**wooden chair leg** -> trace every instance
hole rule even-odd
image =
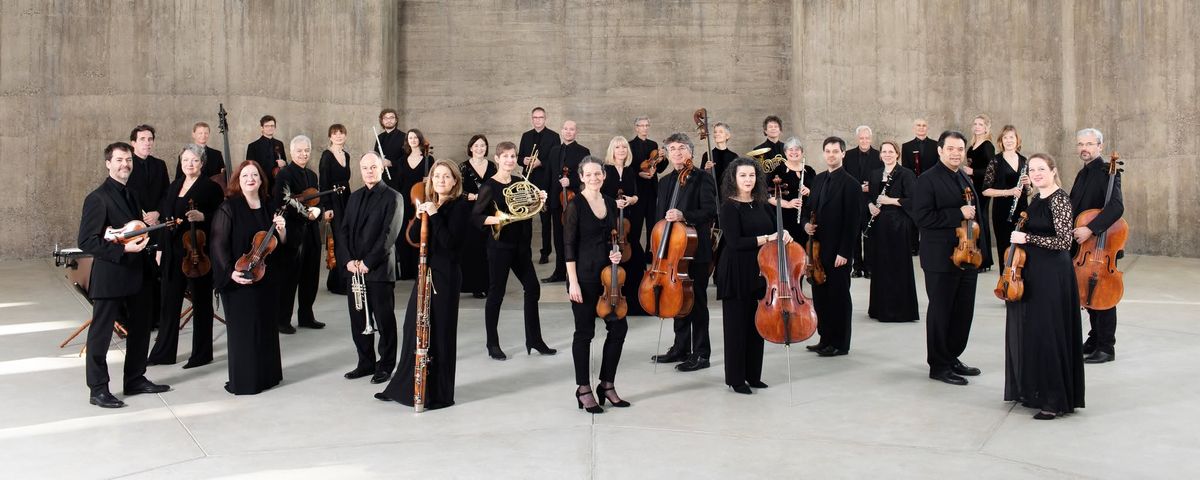
[[[90,318],[80,326],[67,338],[60,344],[60,349],[64,348],[68,344],[72,341],[86,329],[89,327],[92,322],[92,318]]]
[[[182,331],[187,324],[193,317],[193,306],[189,306],[189,307],[185,309],[181,315],[181,320],[179,330]]]

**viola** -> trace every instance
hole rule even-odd
[[[695,228],[682,222],[670,222],[664,218],[655,224],[651,233],[651,248],[654,252],[651,265],[644,275],[638,290],[639,303],[648,314],[661,318],[677,318],[685,316],[691,312],[694,301],[693,282],[688,273],[688,267],[697,247],[698,239]],[[674,209],[677,204],[680,187],[685,185],[694,168],[690,162],[681,169],[669,203],[669,209]]]
[[[627,300],[622,294],[622,289],[626,276],[625,270],[619,265],[610,264],[603,269],[600,275],[600,279],[603,286],[603,292],[598,301],[596,308],[597,316],[607,321],[615,321],[626,317],[628,309]],[[620,251],[619,239],[625,231],[620,234],[616,228],[612,232],[612,252]],[[624,231],[624,226],[619,227]]]
[[[562,187],[560,194],[560,203],[562,210],[561,216],[563,221],[565,221],[565,215],[566,207],[575,197],[575,192],[566,187]],[[569,178],[569,168],[564,166],[562,169],[562,174],[561,178]]]
[[[315,188],[310,187],[297,194],[291,194],[285,188],[285,195],[288,199],[286,203],[291,205],[295,210],[303,215],[307,214],[307,207],[314,207],[318,205],[320,197],[335,193],[340,194],[344,192],[346,188],[343,184],[327,190],[319,191]]]
[[[1026,261],[1026,253],[1023,247],[1012,243],[1005,252],[1004,266],[994,292],[998,299],[1013,302],[1020,301],[1023,296],[1024,289],[1022,271]],[[1022,231],[1029,215],[1025,212],[1021,212],[1020,217],[1013,231]]]
[[[326,255],[326,264],[327,270],[332,270],[336,268],[335,242],[333,228],[330,222],[326,222],[327,230],[325,239]]]
[[[958,242],[951,256],[951,260],[956,267],[966,270],[968,266],[978,269],[982,262],[982,253],[977,244],[980,233],[980,225],[973,219],[964,218],[960,226],[955,228]],[[963,196],[968,207],[974,205],[971,187],[965,187]]]
[[[1116,307],[1123,295],[1123,273],[1116,268],[1117,254],[1123,250],[1128,237],[1129,229],[1127,222],[1121,217],[1104,231],[1094,235],[1080,245],[1074,260],[1075,270],[1081,306],[1095,310],[1106,310]],[[1109,163],[1108,172],[1109,178],[1105,200],[1105,207],[1111,198],[1117,175],[1121,170],[1119,156],[1114,152]],[[1086,226],[1101,213],[1103,209],[1088,209],[1078,214],[1074,224],[1076,228]]]
[[[165,228],[173,228],[183,221],[179,219],[167,219],[153,226],[147,226],[147,224],[139,220],[132,220],[120,227],[112,227],[106,228],[103,238],[106,240],[114,243],[125,244],[136,242],[148,236],[150,232]]]
[[[641,162],[640,167],[641,172],[653,175],[656,174],[658,165],[663,162],[667,156],[660,154],[660,150],[654,150],[650,152],[648,159]]]
[[[814,285],[820,285],[826,282],[826,274],[820,262],[820,242],[816,240],[815,235],[809,235],[807,243],[807,249],[810,260],[808,263],[806,275],[810,283]],[[810,223],[816,226],[816,213],[815,211],[810,214]]]
[[[627,237],[631,227],[630,221],[624,217],[624,209],[618,209],[618,221],[619,227],[617,241],[621,255],[621,262],[629,261],[632,257],[631,247]],[[626,198],[623,193],[623,189],[618,189],[617,198],[620,199]]]
[[[776,202],[776,239],[768,241],[759,249],[757,260],[761,275],[766,281],[766,293],[758,303],[755,316],[755,327],[765,341],[785,345],[806,340],[815,333],[817,324],[816,312],[812,302],[803,292],[803,278],[806,272],[808,260],[804,251],[797,243],[784,241],[782,202]],[[782,199],[785,193],[781,178],[777,176],[773,180],[776,199]]]
[[[194,222],[189,222],[189,231],[183,236],[182,243],[185,254],[182,263],[182,271],[187,278],[197,278],[209,273],[211,269],[211,262],[206,253],[206,234],[201,230],[197,230]],[[195,210],[194,199],[188,199],[188,210]]]
[[[266,265],[265,263],[266,257],[278,247],[278,239],[275,227],[272,223],[267,229],[255,233],[249,251],[241,256],[235,263],[234,270],[242,274],[244,278],[249,278],[253,284],[261,281],[265,274]],[[289,204],[285,203],[276,210],[273,216],[282,214]]]

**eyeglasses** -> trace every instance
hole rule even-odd
[[[1085,143],[1077,143],[1077,147],[1089,147],[1089,148],[1098,146],[1100,144],[1093,142],[1089,142]]]

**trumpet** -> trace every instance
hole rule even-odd
[[[367,299],[367,287],[365,281],[365,275],[360,272],[355,272],[352,276],[351,292],[354,297],[354,307],[356,311],[365,311],[365,328],[361,335],[371,335],[377,332],[377,329],[374,320],[371,316]]]

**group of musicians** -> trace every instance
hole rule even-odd
[[[1093,328],[1082,346],[1079,303],[1069,251],[1105,230],[1122,216],[1119,176],[1112,190],[1102,154],[1104,136],[1093,128],[1079,131],[1077,149],[1084,164],[1069,195],[1059,187],[1057,162],[1046,153],[1024,157],[1016,128],[1004,126],[996,155],[986,116],[975,117],[972,140],[954,130],[930,139],[926,120],[914,121],[915,139],[902,145],[887,140],[875,148],[870,127],[856,128],[856,147],[835,136],[821,142],[825,171],[816,174],[796,137],[781,141],[782,120],[771,115],[761,124],[765,141],[746,157],[728,149],[734,131],[725,123],[703,124],[703,132],[716,145],[700,156],[688,134],[673,133],[660,146],[649,138],[650,119],[636,117],[634,138],[614,137],[602,157],[577,143],[578,124],[564,121],[561,134],[546,127],[546,111],[538,106],[520,142],[491,145],[484,134],[471,137],[462,163],[435,159],[421,131],[397,129],[397,111],[384,108],[374,148],[354,159],[345,148],[346,127],[332,124],[317,175],[309,166],[313,141],[300,134],[286,147],[275,138],[276,118],[260,118],[261,137],[247,147],[246,159],[225,172],[222,153],[208,146],[209,125],[195,123],[191,142],[179,152],[175,180],[169,182],[166,163],[153,156],[155,129],[143,124],[104,151],[109,177],[84,200],[78,244],[95,258],[90,292],[95,318],[88,332],[87,377],[91,403],[108,409],[125,405],[110,392],[105,357],[117,320],[128,331],[123,393],[161,393],[171,388],[146,379],[146,364],[175,364],[180,314],[185,296],[195,307],[192,353],[184,369],[212,363],[213,291],[217,292],[227,314],[229,393],[256,394],[282,382],[279,334],[293,334],[293,308],[301,328],[321,329],[311,309],[317,292],[324,222],[329,291],[347,295],[351,334],[359,359],[345,377],[389,384],[375,398],[413,406],[415,391],[426,409],[453,405],[459,294],[485,299],[486,350],[492,359],[505,360],[496,329],[510,271],[522,283],[526,353],[555,354],[542,337],[539,314],[540,286],[534,269],[532,216],[541,221],[540,265],[555,254],[555,271],[539,283],[565,282],[575,321],[573,351],[577,407],[600,414],[606,401],[619,408],[631,405],[616,393],[615,376],[628,326],[625,315],[643,315],[651,308],[638,300],[639,283],[666,251],[651,231],[658,221],[687,224],[698,232],[694,254],[682,259],[695,306],[673,319],[674,339],[667,351],[650,358],[686,373],[710,367],[708,283],[712,271],[723,313],[726,384],[738,394],[768,387],[762,378],[763,338],[755,328],[755,309],[767,286],[755,256],[764,244],[800,242],[823,274],[811,287],[819,340],[807,348],[823,358],[847,355],[851,345],[851,277],[871,278],[869,316],[885,323],[918,321],[913,255],[919,256],[929,302],[925,320],[930,378],[958,386],[981,372],[960,359],[967,345],[979,272],[1003,260],[1010,245],[1024,246],[1029,293],[1008,305],[1005,398],[1039,410],[1035,418],[1054,418],[1083,406],[1083,364],[1114,360],[1116,309],[1088,310]],[[622,266],[629,313],[607,315],[598,382],[592,388],[589,361],[599,299],[609,294],[600,271]],[[962,240],[960,226],[976,220],[985,232],[970,239],[984,260],[966,268],[951,259]],[[395,323],[395,281],[416,279],[401,328]],[[1076,213],[1097,208],[1103,212],[1087,225],[1073,227]],[[351,193],[348,180],[356,167],[365,186]],[[626,255],[616,245],[618,232],[632,247]],[[158,336],[150,349],[151,323],[157,323]],[[423,321],[430,328],[428,338],[417,335]],[[1023,230],[1014,228],[1018,217],[1028,217]],[[988,216],[980,199],[992,198]]]

